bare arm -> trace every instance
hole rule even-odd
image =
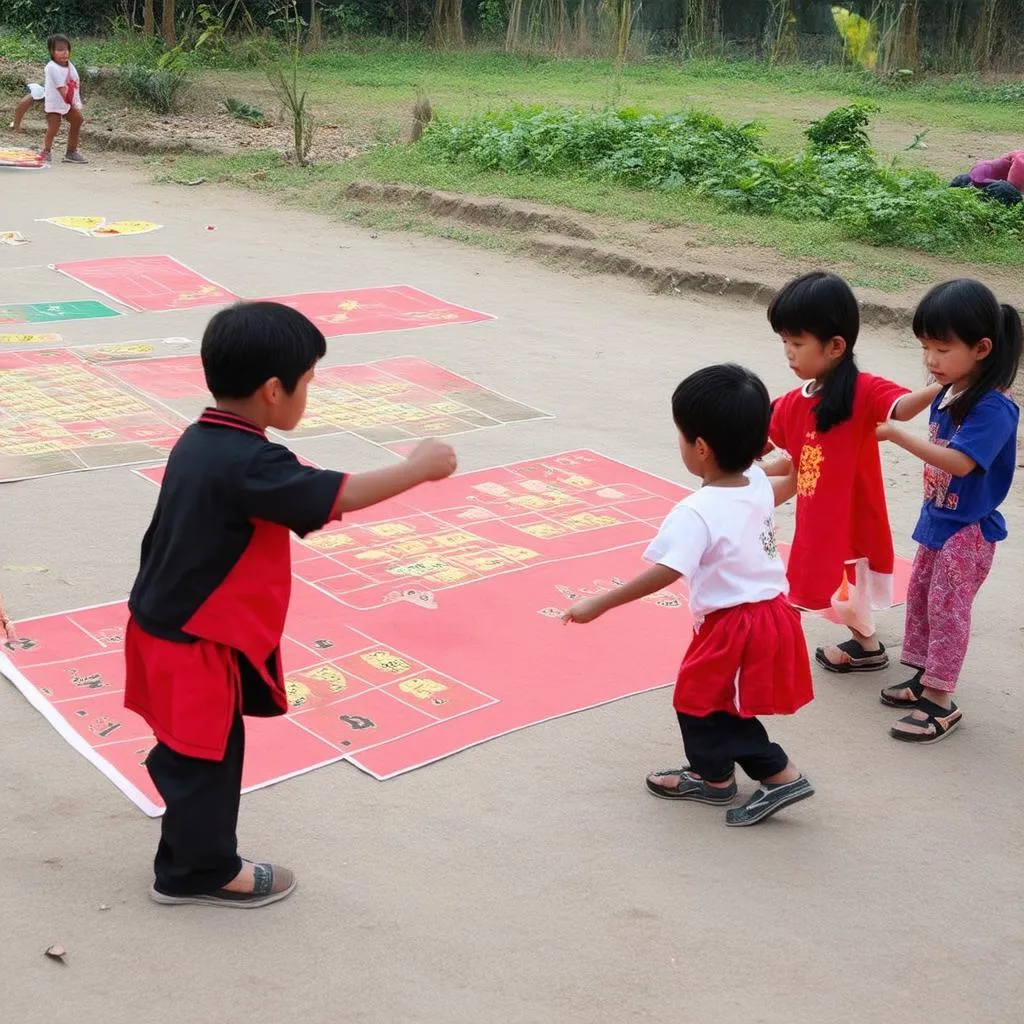
[[[792,462],[788,455],[783,456],[765,464],[762,467],[766,475],[770,477],[779,477],[788,475],[792,470]]]
[[[880,440],[889,440],[928,464],[955,477],[965,477],[975,470],[977,463],[963,452],[938,445],[913,435],[887,422],[879,426],[876,432]]]
[[[351,475],[345,481],[332,512],[332,518],[340,518],[344,513],[366,508],[402,493],[425,482],[443,479],[453,473],[457,467],[455,452],[449,445],[434,439],[429,439],[420,443],[408,458],[397,464],[379,469]]]
[[[605,593],[578,601],[563,614],[563,622],[587,623],[615,607],[635,601],[661,590],[677,581],[681,574],[661,564],[654,564],[629,581]]]
[[[788,471],[785,476],[770,474],[770,481],[774,494],[774,501],[776,508],[796,495],[797,487],[797,476],[796,467],[790,462],[788,466]]]
[[[890,415],[891,420],[905,422],[912,419],[929,407],[940,391],[942,386],[938,384],[933,384],[903,396],[896,403]]]

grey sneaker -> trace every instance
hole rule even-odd
[[[67,152],[63,159],[63,163],[87,164],[89,162],[79,151],[75,150],[76,151]]]
[[[807,777],[801,776],[792,782],[772,785],[762,784],[744,805],[738,808],[727,811],[725,823],[729,826],[749,826],[764,820],[788,805],[810,797],[814,794],[814,789]]]

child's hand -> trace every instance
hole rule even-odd
[[[0,598],[0,641],[5,640],[12,641],[16,639],[16,635],[13,623],[8,617],[3,604],[2,598]]]
[[[581,600],[572,605],[562,616],[562,621],[567,624],[571,622],[584,624],[592,621],[604,613],[607,609],[600,597],[589,597]]]
[[[876,428],[876,436],[879,441],[888,441],[893,439],[896,428],[888,421],[879,424]]]
[[[423,440],[410,454],[407,461],[418,469],[425,481],[434,481],[443,479],[454,473],[457,467],[457,459],[454,449],[449,445],[435,438]]]

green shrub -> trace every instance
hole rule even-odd
[[[160,114],[168,114],[177,109],[183,89],[188,82],[189,76],[185,69],[177,67],[154,68],[135,65],[125,65],[119,68],[116,81],[119,91],[130,101],[146,107]]]
[[[585,176],[616,181],[642,189],[689,189],[732,210],[799,221],[828,220],[839,225],[847,236],[878,245],[899,245],[937,253],[952,253],[988,240],[1024,243],[1024,203],[1012,208],[983,200],[974,189],[950,189],[947,182],[930,171],[879,165],[869,149],[867,132],[872,106],[857,104],[831,112],[807,130],[808,146],[802,153],[782,154],[762,150],[756,125],[728,123],[699,111],[662,117],[631,110],[596,113],[522,106],[457,122],[437,116],[425,130],[422,144],[444,161],[469,163],[482,170]]]

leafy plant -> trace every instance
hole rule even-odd
[[[249,122],[255,125],[262,127],[266,125],[266,118],[263,110],[244,101],[229,97],[224,102],[225,107],[230,114],[237,119]]]
[[[869,105],[856,105],[831,112],[807,130],[808,147],[801,152],[786,155],[762,150],[756,125],[730,123],[696,110],[668,116],[629,110],[588,113],[538,107],[517,107],[456,122],[437,115],[424,131],[422,145],[442,160],[469,163],[482,170],[607,179],[641,189],[684,190],[712,199],[726,209],[796,221],[830,221],[849,237],[880,245],[901,245],[942,254],[976,246],[983,239],[1024,244],[1024,203],[1013,208],[981,200],[973,189],[950,189],[945,181],[930,171],[878,165],[868,145]]]
[[[119,68],[115,79],[118,91],[130,101],[146,107],[161,115],[172,113],[179,105],[182,91],[189,81],[189,74],[184,68],[171,66],[154,68],[135,65],[124,65]]]
[[[316,132],[316,123],[308,103],[308,89],[300,77],[299,70],[302,34],[305,23],[298,13],[296,4],[292,3],[278,13],[287,33],[289,52],[289,62],[273,66],[268,73],[269,80],[291,121],[294,145],[293,158],[299,166],[309,166],[309,158]]]
[[[812,123],[803,133],[817,152],[869,152],[870,142],[866,130],[872,115],[880,109],[874,103],[856,103],[835,109],[820,119]]]

